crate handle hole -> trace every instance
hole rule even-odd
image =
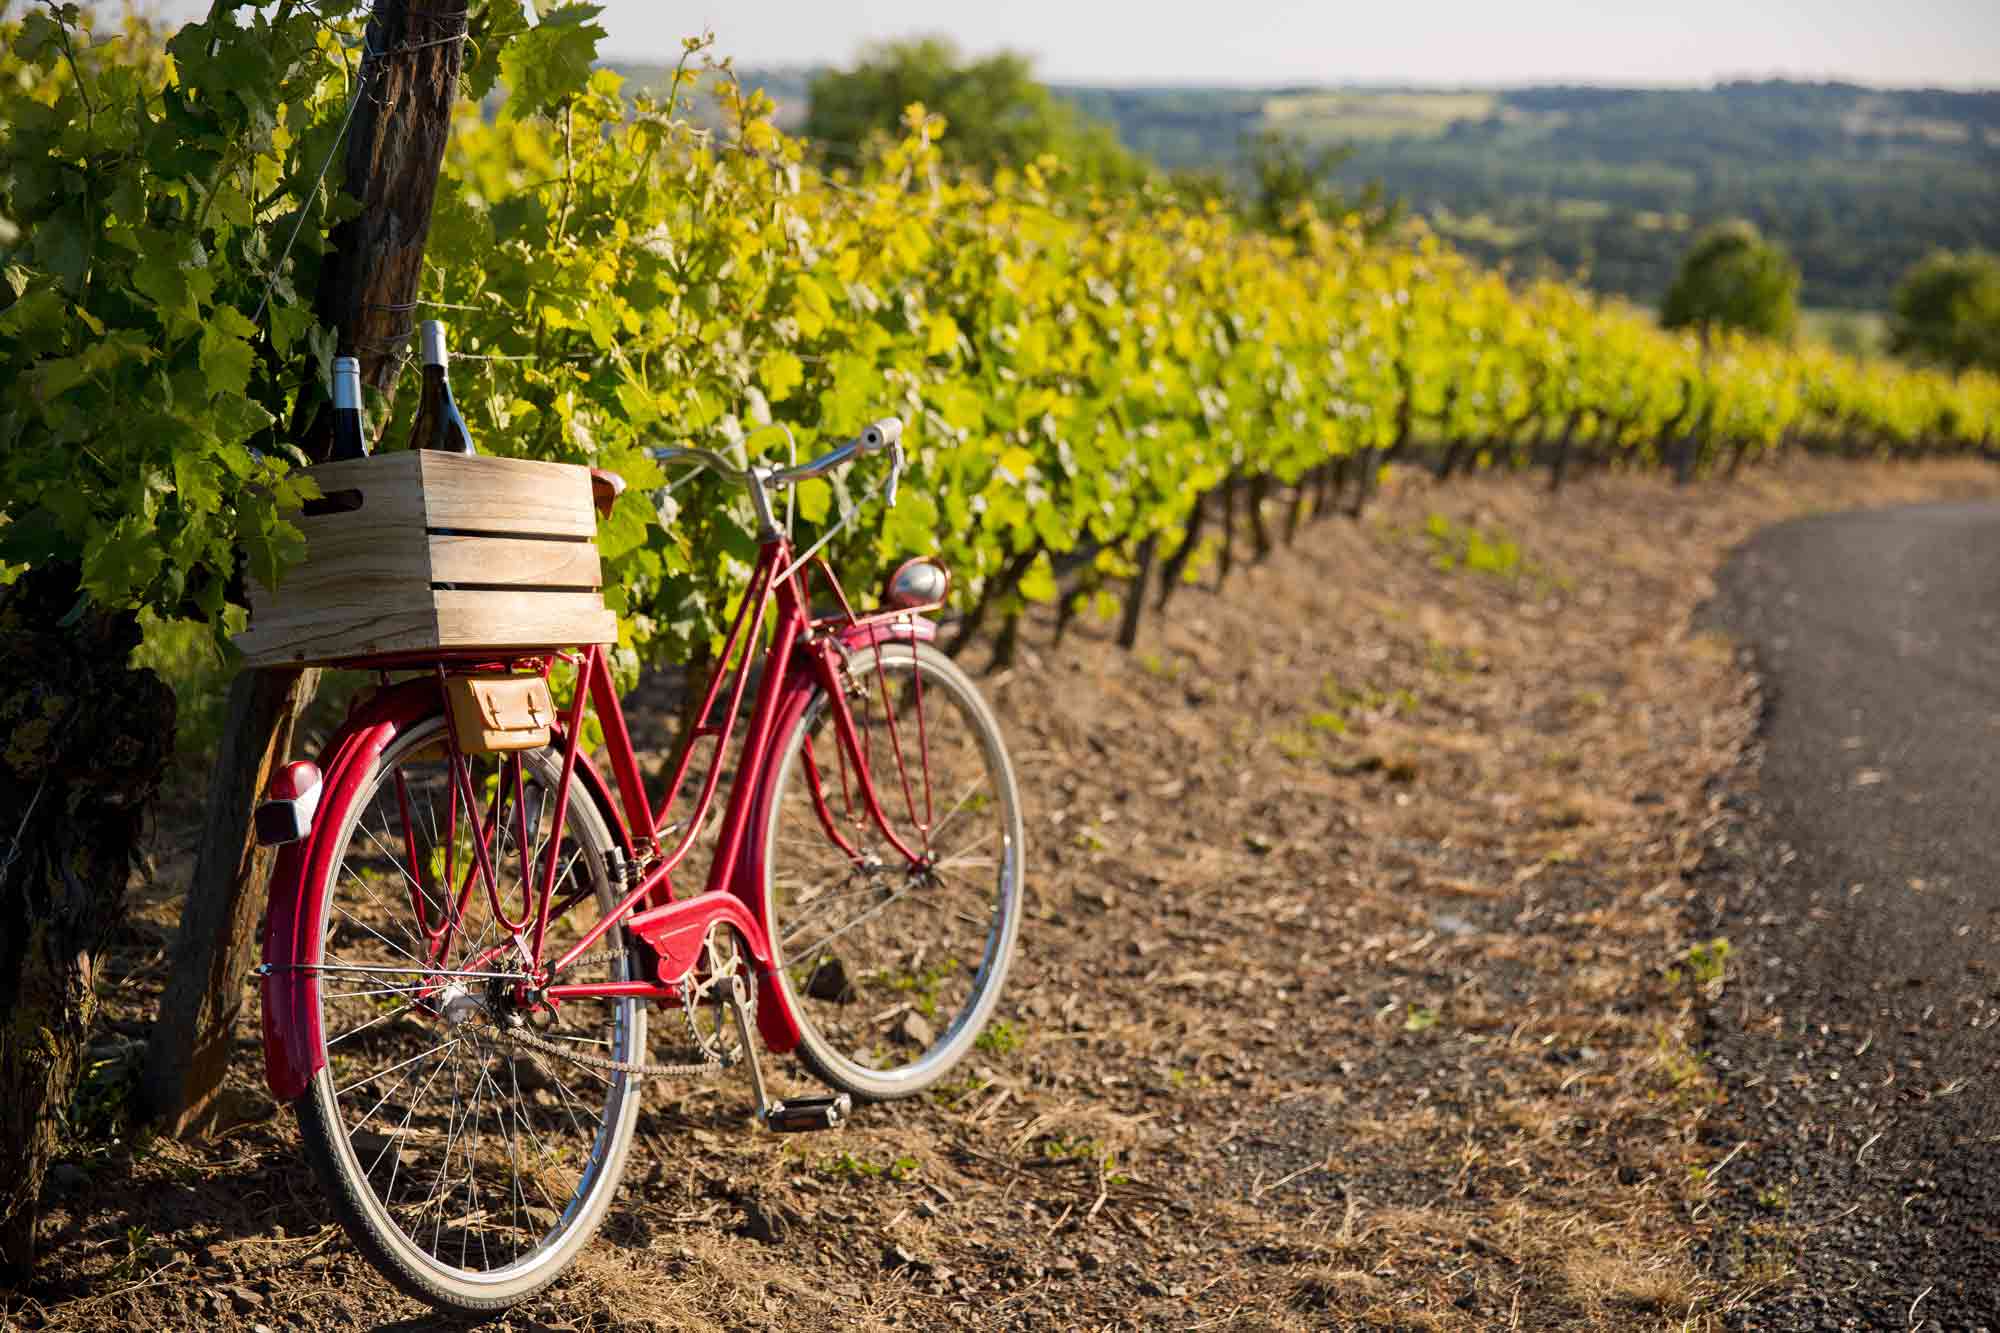
[[[327,492],[320,499],[304,501],[302,513],[306,517],[314,517],[332,514],[359,511],[364,505],[364,495],[359,489],[349,488]]]

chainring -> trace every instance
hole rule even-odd
[[[683,1012],[692,1040],[707,1060],[733,1066],[744,1055],[743,1044],[728,1004],[733,999],[743,1007],[745,1021],[754,1025],[755,988],[750,981],[744,950],[733,927],[721,921],[712,924],[704,941],[701,959],[682,986]]]

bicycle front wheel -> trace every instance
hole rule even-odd
[[[828,696],[817,694],[779,745],[764,844],[765,906],[779,983],[800,1023],[799,1058],[821,1080],[863,1102],[907,1097],[936,1083],[968,1052],[993,1013],[1012,958],[1023,907],[1024,838],[1018,790],[997,722],[970,679],[950,660],[924,644],[888,643],[854,651],[848,661],[848,704],[858,739],[858,753],[839,742]],[[866,808],[864,771],[890,829],[912,856],[898,850]]]
[[[473,838],[486,828],[506,918],[523,918],[520,843],[543,853],[551,836],[561,756],[555,749],[468,757],[474,810],[451,778],[443,717],[409,729],[385,751],[339,830],[316,935],[324,1064],[297,1106],[304,1145],[352,1238],[384,1275],[410,1294],[444,1309],[476,1314],[504,1309],[550,1284],[596,1231],[617,1189],[641,1098],[637,1078],[546,1056],[506,1037],[501,1027],[515,979],[523,978],[521,946],[476,879]],[[606,817],[578,783],[562,831],[545,957],[555,957],[615,903],[606,857],[615,845]],[[646,1056],[645,1013],[638,1000],[575,1000],[529,1019],[538,1038],[592,1056],[637,1062]],[[626,980],[638,974],[633,947],[619,926],[565,980]]]

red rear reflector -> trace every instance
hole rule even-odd
[[[257,840],[261,845],[276,846],[302,839],[310,832],[322,789],[321,772],[311,761],[295,761],[282,767],[273,777],[267,787],[267,799],[256,807],[254,819]]]

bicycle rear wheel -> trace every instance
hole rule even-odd
[[[521,918],[519,840],[546,848],[562,757],[554,749],[469,757],[478,810],[453,796],[442,717],[428,719],[395,740],[369,775],[337,838],[317,932],[324,1064],[297,1105],[305,1147],[353,1240],[385,1276],[408,1293],[442,1308],[475,1314],[504,1309],[552,1283],[598,1228],[617,1188],[640,1102],[640,1080],[546,1056],[502,1036],[503,994],[523,972],[520,953],[476,879],[461,903],[444,885],[461,885],[473,864],[473,836],[498,801],[501,817],[491,850],[507,914]],[[572,788],[544,957],[555,957],[615,902],[605,857],[615,845],[607,820],[580,783]],[[534,1018],[536,1035],[592,1055],[634,1062],[646,1058],[646,1014],[638,1000],[573,1001]],[[601,960],[564,980],[621,980],[638,975],[632,947],[621,926],[591,952]],[[430,939],[447,922],[442,946]]]
[[[917,860],[898,853],[864,807],[855,757],[837,740],[828,697],[818,694],[779,744],[763,845],[765,908],[779,981],[800,1021],[799,1058],[818,1078],[861,1101],[911,1096],[941,1079],[973,1045],[996,1006],[1014,951],[1023,904],[1023,831],[1018,790],[996,719],[967,675],[927,645],[898,642],[857,650],[849,659],[850,699],[861,753],[889,825]]]

